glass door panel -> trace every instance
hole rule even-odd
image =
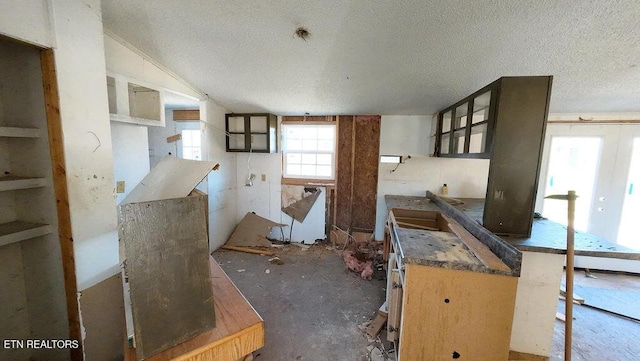
[[[640,138],[635,138],[633,142],[633,148],[629,173],[623,206],[621,219],[617,239],[617,243],[632,248],[640,250],[640,225],[638,221],[640,216]]]
[[[587,231],[591,206],[599,161],[602,141],[600,137],[552,137],[550,150],[549,163],[546,182],[545,196],[556,194],[567,194],[568,190],[575,190],[579,197],[576,202],[575,229],[582,231]],[[567,224],[567,202],[563,201],[545,199],[543,203],[543,216],[562,224]]]

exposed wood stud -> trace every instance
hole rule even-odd
[[[44,49],[40,51],[47,124],[53,175],[53,184],[55,195],[58,220],[58,228],[61,252],[65,289],[67,316],[69,324],[69,339],[79,340],[79,347],[70,349],[71,360],[78,361],[83,360],[82,336],[77,299],[77,289],[73,240],[67,183],[63,136],[60,112],[54,54],[53,49]]]

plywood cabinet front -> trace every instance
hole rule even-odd
[[[480,273],[411,264],[407,264],[405,275],[402,322],[399,344],[399,360],[407,361],[416,360],[450,360],[454,359],[483,361],[490,360],[507,360],[508,356],[517,281],[516,277]]]
[[[514,261],[500,257],[462,227],[457,221],[445,214],[434,203],[429,203],[424,210],[412,210],[392,208],[389,214],[389,235],[390,245],[387,292],[387,303],[389,311],[387,333],[388,341],[395,341],[397,359],[402,361],[425,360],[433,361],[446,360],[507,361],[509,356],[510,341],[520,263],[517,250]]]

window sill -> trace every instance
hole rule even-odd
[[[335,187],[335,180],[319,179],[295,178],[286,178],[282,177],[281,180],[281,184],[290,185],[316,186]]]

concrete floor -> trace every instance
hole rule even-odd
[[[266,346],[254,353],[257,361],[325,361],[381,361],[385,359],[382,350],[389,350],[389,344],[367,338],[363,330],[384,300],[386,282],[378,270],[371,281],[366,281],[347,269],[336,251],[327,249],[327,245],[301,246],[292,243],[274,251],[285,264],[277,265],[269,262],[270,257],[223,250],[215,251],[213,256],[265,321],[266,333]],[[581,306],[574,306],[573,361],[623,361],[640,360],[640,323]],[[575,281],[577,286],[619,290],[626,293],[622,298],[635,297],[628,292],[638,292],[640,288],[640,277],[632,275],[602,274],[594,273],[598,279],[585,278],[583,272],[577,272]],[[564,323],[556,321],[551,361],[563,361],[564,339]],[[640,299],[630,302],[621,298],[618,303],[638,305]],[[595,296],[588,294],[579,294],[587,300],[595,300]],[[563,312],[564,301],[559,301],[559,311]]]
[[[265,347],[254,353],[257,361],[325,361],[351,361],[382,360],[379,342],[368,339],[363,330],[384,301],[386,281],[382,279],[382,272],[377,272],[371,281],[364,280],[347,269],[336,251],[327,249],[327,245],[302,246],[291,244],[275,250],[277,255],[285,264],[279,265],[268,262],[271,257],[223,250],[214,251],[213,256],[265,321]]]

